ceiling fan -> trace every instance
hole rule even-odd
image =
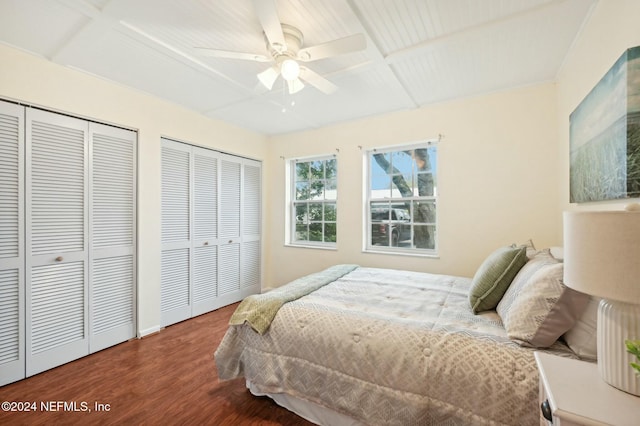
[[[257,75],[258,79],[268,90],[272,89],[275,82],[280,75],[286,81],[290,95],[304,89],[304,81],[324,93],[329,94],[336,90],[337,86],[307,67],[300,64],[362,50],[366,48],[366,40],[363,34],[358,34],[338,39],[310,47],[303,47],[303,35],[301,31],[293,26],[281,23],[277,13],[275,0],[253,0],[253,4],[264,32],[267,54],[260,54],[230,51],[201,47],[195,47],[201,55],[214,57],[247,60],[262,62],[273,62],[273,65]]]

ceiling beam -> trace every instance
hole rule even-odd
[[[378,43],[372,35],[374,32],[369,26],[360,10],[353,0],[347,0],[347,3],[353,13],[357,19],[359,25],[369,41],[369,44],[373,46],[373,49],[368,48],[368,52],[374,56],[373,60],[365,64],[380,64],[385,67],[387,73],[392,76],[398,87],[401,89],[406,101],[407,108],[419,108],[419,104],[412,95],[411,91],[400,78],[396,71],[390,65],[386,60]]]

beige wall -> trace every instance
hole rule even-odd
[[[640,25],[637,20],[640,15],[640,0],[603,0],[597,3],[565,61],[557,80],[558,115],[559,155],[562,160],[560,180],[562,186],[559,205],[561,210],[587,210],[622,209],[629,201],[616,201],[576,204],[569,204],[569,116],[572,112],[612,66],[626,49],[640,45]]]
[[[160,234],[161,230],[160,213],[161,200],[160,157],[160,137],[165,136],[261,160],[266,157],[266,138],[261,135],[234,127],[225,123],[208,119],[200,115],[143,93],[60,66],[0,44],[0,98],[15,100],[138,130],[138,329],[144,332],[158,329],[160,322]]]
[[[553,84],[544,84],[490,95],[441,104],[416,110],[401,112],[306,132],[273,137],[269,139],[268,167],[269,207],[267,222],[267,266],[265,286],[279,286],[298,276],[315,271],[335,263],[356,263],[361,265],[471,276],[485,256],[500,246],[532,238],[537,245],[543,247],[558,244],[560,221],[558,205],[560,183],[556,118],[555,88]],[[362,253],[363,215],[363,151],[369,148],[407,143],[436,137],[441,133],[444,137],[439,145],[438,225],[440,253],[439,259]],[[284,246],[285,212],[285,158],[335,153],[338,148],[338,249],[333,251]]]

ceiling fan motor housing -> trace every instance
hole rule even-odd
[[[276,43],[272,45],[269,42],[265,33],[265,40],[267,48],[278,64],[279,64],[284,60],[289,58],[294,59],[297,57],[298,52],[301,48],[303,43],[303,35],[301,31],[295,27],[283,23],[281,25],[286,45],[285,46],[281,46]]]

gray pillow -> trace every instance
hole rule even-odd
[[[546,264],[532,275],[525,285],[521,286],[515,298],[512,302],[508,310],[501,309],[503,323],[509,338],[524,346],[543,348],[549,347],[561,336],[574,325],[576,321],[582,314],[589,300],[589,296],[566,287],[563,283],[563,263]]]
[[[488,256],[478,269],[473,278],[469,294],[469,299],[470,305],[474,313],[495,309],[515,276],[527,261],[526,251],[526,247],[504,247],[498,249]]]

